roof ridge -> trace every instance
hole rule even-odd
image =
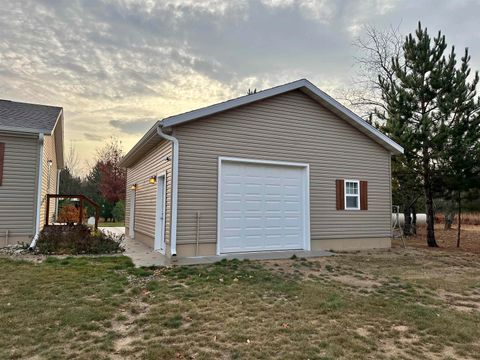
[[[220,106],[225,104],[229,102],[238,101],[241,99],[249,97],[254,95],[261,94],[266,91],[271,91],[281,87],[287,86],[296,83],[303,82],[307,82],[311,84],[306,78],[302,78],[297,80],[278,85],[268,88],[261,90],[251,94],[247,94],[232,98],[219,102],[208,105],[176,114],[161,119],[161,121],[180,116],[184,115],[201,110],[216,106]]]
[[[49,105],[45,104],[33,103],[28,102],[18,101],[7,99],[0,99],[0,101],[3,101],[16,104],[31,105],[35,106],[48,107],[52,108],[63,109],[63,107],[55,105]]]

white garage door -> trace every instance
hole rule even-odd
[[[224,253],[258,251],[304,249],[308,248],[309,231],[307,218],[308,214],[308,169],[304,166],[291,166],[274,164],[232,161],[220,159],[219,190],[219,222],[218,226],[219,236],[218,253]]]

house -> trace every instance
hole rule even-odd
[[[186,113],[166,118],[156,123],[124,157],[122,164],[127,170],[126,228],[128,235],[169,256],[205,256],[266,251],[388,248],[391,244],[391,156],[403,153],[403,148],[305,79],[297,81]]]
[[[43,227],[45,221],[46,201],[46,193],[57,193],[60,169],[64,167],[63,148],[63,108],[57,107],[17,102],[6,100],[0,100],[0,247],[8,244],[23,243],[30,243]],[[49,212],[50,219],[54,216],[56,210],[52,203]]]

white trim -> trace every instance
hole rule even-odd
[[[177,224],[178,182],[178,172],[179,150],[179,144],[178,140],[173,136],[163,133],[161,128],[159,125],[157,128],[157,134],[161,137],[167,140],[172,142],[173,154],[172,174],[171,201],[171,213],[170,236],[170,252],[171,256],[176,256],[176,246]]]
[[[392,152],[396,154],[403,154],[403,147],[398,144],[374,127],[314,85],[306,79],[301,79],[296,81],[275,87],[253,94],[244,96],[188,112],[163,119],[160,123],[164,127],[174,126],[238,107],[294,90],[301,89],[305,90],[305,93],[317,101],[321,103],[366,134]]]
[[[303,227],[304,247],[302,250],[310,251],[311,247],[310,230],[310,171],[308,163],[291,162],[271,160],[265,160],[220,156],[218,158],[217,191],[217,228],[216,255],[223,255],[220,251],[220,246],[221,236],[220,232],[221,226],[221,198],[222,188],[221,184],[222,168],[222,161],[230,162],[251,163],[257,164],[274,165],[294,167],[299,167],[304,169],[305,173],[305,188],[303,192],[304,196],[304,229]]]
[[[360,181],[358,180],[344,179],[344,205],[345,203],[344,209],[347,210],[360,210]],[[347,183],[355,183],[357,184],[358,194],[347,194]],[[347,196],[353,197],[353,196],[357,197],[357,207],[347,207]]]
[[[129,237],[132,239],[136,238],[135,237],[135,233],[134,229],[135,225],[135,211],[136,193],[136,189],[134,190],[130,189],[130,198],[129,219]]]
[[[218,113],[274,96],[294,90],[301,90],[308,96],[320,103],[388,150],[393,154],[403,154],[404,150],[401,146],[370,124],[344,106],[304,78],[296,81],[258,92],[254,94],[244,96],[188,112],[176,115],[157,121],[121,160],[121,166],[128,167],[137,161],[136,154],[140,152],[145,152],[144,146],[150,141],[159,127],[170,127],[209,116]]]
[[[35,234],[31,242],[30,246],[31,250],[35,248],[39,235],[40,231],[40,218],[42,202],[42,185],[43,169],[44,147],[44,134],[40,133],[38,138],[39,140],[39,152],[37,174],[36,184],[37,192],[36,206],[35,217]]]
[[[166,218],[166,171],[157,173],[156,184],[156,201],[155,224],[155,229],[154,250],[159,251],[163,254],[167,253],[166,252],[165,232]],[[161,227],[161,233],[158,225],[159,209],[159,202],[158,195],[159,187],[162,182],[163,186],[163,191],[161,208],[163,217]],[[159,242],[160,247],[156,246]]]

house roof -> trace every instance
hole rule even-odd
[[[63,110],[61,107],[50,106],[35,104],[10,101],[0,99],[0,130],[5,130],[19,132],[40,133],[51,134]]]
[[[398,144],[354,113],[314,85],[306,79],[301,79],[296,81],[264,90],[253,94],[247,95],[188,112],[165,118],[155,124],[125,156],[122,162],[122,166],[129,166],[136,162],[140,158],[142,153],[152,148],[159,139],[156,139],[156,130],[157,126],[166,127],[174,127],[188,122],[198,120],[225,111],[294,90],[300,90],[325,107],[349,123],[370,138],[381,145],[393,154],[397,155],[403,153],[403,147]]]

